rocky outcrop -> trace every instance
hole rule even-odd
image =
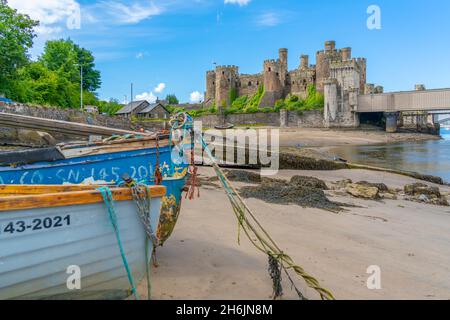
[[[296,186],[304,187],[313,188],[324,190],[328,190],[326,183],[322,180],[312,177],[299,176],[295,176],[291,178],[290,184]]]
[[[404,187],[404,192],[406,196],[406,200],[437,205],[445,206],[449,206],[447,199],[442,195],[439,188],[434,186],[429,186],[425,184],[419,183],[415,183],[413,184],[409,184]]]
[[[354,183],[349,179],[345,180],[334,182],[332,189],[335,190],[335,194],[342,195],[349,194],[355,197],[370,200],[386,199],[391,200],[397,200],[397,194],[396,190],[390,189],[383,183],[373,183],[365,181]]]
[[[366,185],[362,184],[352,183],[347,185],[345,189],[347,193],[355,197],[360,198],[372,200],[376,200],[381,198],[380,197],[379,189],[376,187]]]

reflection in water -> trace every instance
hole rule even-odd
[[[437,141],[430,141],[414,143],[403,143],[367,146],[348,146],[333,148],[332,152],[338,156],[352,162],[362,164],[414,172],[438,176],[442,177],[445,181],[450,182],[450,131],[442,130],[441,134],[444,139]]]

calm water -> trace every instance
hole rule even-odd
[[[423,173],[442,177],[446,182],[450,182],[450,132],[443,129],[441,133],[443,140],[437,141],[430,141],[414,143],[413,142],[383,145],[338,147],[332,150],[338,156],[351,162],[388,168]]]

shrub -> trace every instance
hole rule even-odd
[[[316,90],[315,86],[310,85],[307,90],[308,94],[306,99],[301,99],[295,95],[289,95],[286,99],[282,100],[278,100],[275,104],[274,110],[278,112],[282,109],[285,109],[291,111],[297,111],[300,115],[303,111],[314,110],[322,110],[324,107],[324,95]]]

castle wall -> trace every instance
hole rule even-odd
[[[264,78],[262,74],[257,74],[255,75],[240,75],[239,80],[239,88],[238,92],[239,96],[244,96],[246,95],[250,97],[254,95],[257,91],[259,86],[264,84]]]
[[[289,93],[296,95],[300,97],[305,98],[307,94],[307,89],[309,85],[315,85],[315,73],[314,69],[297,69],[289,73],[290,85],[290,89]]]

